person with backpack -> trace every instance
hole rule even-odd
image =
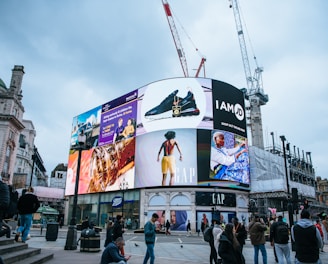
[[[322,245],[322,241],[319,230],[318,230],[310,219],[310,213],[304,208],[301,213],[301,219],[292,227],[291,232],[291,236],[295,244],[295,249],[296,253],[295,258],[295,264],[312,263],[318,264],[321,263],[319,256]]]
[[[287,264],[291,264],[290,250],[288,242],[289,242],[289,233],[288,224],[284,222],[282,216],[278,216],[278,221],[273,223],[270,228],[270,238],[271,246],[273,246],[275,250],[279,264],[284,264],[284,257],[285,257]]]

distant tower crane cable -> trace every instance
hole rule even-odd
[[[268,95],[264,94],[263,88],[262,77],[263,68],[258,67],[255,55],[254,54],[254,59],[256,64],[256,68],[252,77],[248,56],[241,19],[240,12],[240,8],[237,0],[229,0],[230,6],[233,10],[236,26],[240,47],[244,69],[246,80],[247,86],[246,93],[246,99],[249,99],[250,105],[247,109],[249,113],[250,119],[247,126],[250,126],[252,139],[252,145],[264,149],[261,111],[260,107],[268,102]]]
[[[167,19],[171,32],[175,45],[183,72],[185,77],[189,77],[188,68],[186,57],[183,48],[173,17],[173,13],[167,0],[162,0],[162,2]],[[205,76],[205,63],[206,59],[200,52],[191,39],[182,25],[179,21],[176,16],[175,16],[181,27],[199,55],[200,55],[201,59],[201,61],[197,70],[196,73],[195,77],[198,77],[201,69],[203,68],[204,70],[204,78]]]

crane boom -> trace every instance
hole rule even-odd
[[[187,61],[185,55],[179,36],[172,14],[170,7],[167,1],[166,0],[162,0],[163,5],[164,9],[167,19],[168,23],[170,27],[171,33],[174,40],[175,45],[178,55],[183,71],[185,77],[189,77],[188,69],[187,65]]]
[[[235,21],[240,47],[242,58],[244,69],[247,85],[248,90],[247,91],[247,95],[250,96],[255,95],[259,96],[260,101],[261,105],[263,105],[268,102],[268,96],[264,94],[263,88],[262,77],[263,68],[257,66],[254,72],[254,75],[252,76],[248,57],[246,44],[241,20],[239,7],[238,0],[229,0],[231,4],[229,6],[233,9]],[[254,57],[255,61],[257,59]]]
[[[248,98],[250,103],[250,107],[248,109],[249,117],[249,121],[248,125],[251,130],[252,141],[252,145],[256,146],[263,149],[264,148],[263,137],[262,124],[261,109],[260,107],[268,102],[268,95],[264,94],[263,90],[262,79],[262,75],[263,69],[257,66],[255,70],[254,75],[252,76],[250,67],[244,35],[243,30],[238,2],[238,0],[230,0],[230,6],[233,10],[237,32],[239,41],[242,58],[247,85],[246,98]],[[256,59],[255,55],[254,57],[255,61]]]

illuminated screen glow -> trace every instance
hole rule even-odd
[[[79,194],[114,191],[119,190],[122,183],[126,182],[129,189],[175,185],[180,186],[219,186],[235,188],[249,188],[249,168],[244,99],[242,92],[229,84],[223,82],[205,78],[173,78],[152,83],[142,87],[73,118],[67,180],[65,195],[74,195],[78,151],[73,148],[77,146],[77,139],[82,130],[86,134],[86,143],[92,148],[82,151],[79,190]],[[238,156],[233,165],[224,163],[217,152],[213,139],[215,132],[224,134],[224,150],[236,148],[239,143],[245,147],[241,156],[236,152],[229,155]],[[218,168],[224,166],[232,166],[224,173],[217,173]]]

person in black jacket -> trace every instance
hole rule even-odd
[[[32,214],[35,213],[40,206],[40,203],[36,195],[34,195],[34,190],[32,186],[28,187],[27,192],[19,198],[17,208],[19,212],[20,218],[20,225],[15,236],[15,241],[18,242],[19,236],[22,235],[22,240],[21,238],[22,243],[26,243],[25,242],[29,233],[32,221]]]
[[[10,197],[9,188],[7,184],[3,182],[1,176],[0,179],[0,237],[6,235],[7,238],[10,238],[10,226],[3,222],[3,218],[8,210],[10,202]]]
[[[124,221],[121,215],[117,215],[116,218],[116,220],[113,227],[112,236],[113,241],[117,241],[116,240],[118,237],[122,237],[123,239],[124,227]],[[123,245],[120,249],[122,255],[124,256],[124,248]]]
[[[295,249],[296,253],[295,258],[296,263],[320,263],[319,255],[322,244],[321,236],[319,231],[310,219],[310,213],[304,208],[301,213],[301,219],[292,227],[291,232],[291,236],[295,244]]]
[[[278,262],[279,263],[284,263],[284,256],[286,259],[287,264],[291,264],[290,252],[289,243],[288,244],[289,238],[289,233],[288,224],[284,222],[283,223],[283,218],[282,216],[278,216],[278,221],[273,223],[270,228],[270,238],[271,246],[273,246],[275,250]],[[281,231],[280,227],[283,227],[284,232],[282,231]]]
[[[240,245],[241,249],[241,252],[243,249],[244,244],[245,246],[245,241],[247,237],[247,232],[244,225],[241,223],[240,223],[238,218],[236,216],[233,220],[233,222],[235,230],[235,234],[238,241]]]
[[[107,246],[109,243],[114,241],[113,238],[113,223],[110,219],[107,224],[106,231],[106,237],[104,245],[104,247],[108,247]]]
[[[234,234],[234,226],[232,223],[228,223],[225,228],[220,238],[218,253],[222,260],[222,264],[244,264],[245,260],[242,254],[240,245]]]

